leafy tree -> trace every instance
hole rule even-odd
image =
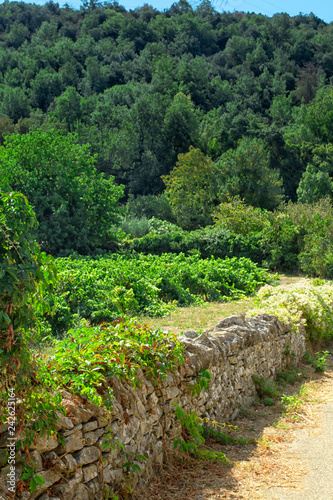
[[[55,19],[48,21],[44,21],[41,25],[33,39],[33,44],[40,47],[43,46],[49,47],[53,45],[59,37],[58,30],[58,24]]]
[[[29,116],[30,112],[29,102],[28,98],[23,90],[19,88],[5,87],[2,95],[1,112],[4,116],[5,115],[11,119],[16,123],[20,118],[24,118]]]
[[[82,113],[81,110],[81,97],[77,92],[74,87],[69,86],[61,95],[55,99],[54,104],[54,110],[50,112],[50,115],[54,117],[58,122],[65,121],[69,130],[73,126],[76,121],[80,119]]]
[[[36,232],[37,240],[42,248],[55,255],[66,252],[75,251],[86,253],[97,247],[108,248],[112,242],[111,226],[117,221],[118,201],[123,192],[122,187],[114,184],[112,177],[105,179],[102,174],[98,174],[94,165],[96,159],[88,153],[88,146],[81,146],[76,143],[75,136],[71,135],[63,136],[60,131],[52,130],[44,133],[39,130],[22,136],[14,134],[6,138],[5,145],[0,148],[0,167],[3,175],[8,178],[11,187],[24,193],[35,209],[39,226]]]
[[[161,54],[153,63],[152,85],[155,90],[160,93],[170,95],[173,97],[177,92],[178,84],[175,80],[174,76],[175,72],[176,60],[167,54]]]
[[[333,144],[322,145],[316,145],[311,152],[313,156],[312,161],[307,167],[300,181],[297,191],[298,200],[302,203],[314,203],[333,194],[333,184],[332,180],[333,168]]]
[[[21,23],[19,23],[15,22],[12,26],[9,33],[6,36],[6,41],[8,45],[13,47],[17,49],[18,47],[22,45],[22,43],[30,37],[30,32],[28,28]]]
[[[102,92],[107,86],[107,79],[105,73],[105,69],[99,62],[97,56],[88,56],[85,62],[86,66],[86,76],[85,78],[86,82],[92,91],[98,93]]]
[[[163,176],[162,178],[166,186],[166,193],[178,224],[185,229],[194,229],[211,222],[211,213],[216,197],[214,177],[215,171],[214,163],[198,149],[191,146],[189,152],[185,154],[179,154],[177,165],[168,176]]]
[[[305,104],[298,108],[293,108],[293,123],[286,129],[284,134],[288,143],[298,147],[299,149],[303,149],[303,146],[312,148],[319,143],[324,144],[333,143],[333,91],[332,87],[328,86],[320,89],[317,93],[316,98],[307,105]]]
[[[0,144],[2,145],[4,142],[6,136],[15,132],[15,126],[12,120],[6,116],[2,118],[0,118]]]
[[[161,193],[163,194],[157,196],[155,195],[140,196],[134,197],[133,195],[129,195],[126,208],[128,213],[138,218],[144,218],[149,219],[154,218],[165,221],[168,221],[172,223],[176,221],[175,220],[169,202],[165,193]]]
[[[164,121],[164,128],[166,137],[171,144],[176,155],[187,152],[191,144],[197,145],[198,137],[198,121],[193,104],[189,96],[184,95],[181,91],[174,97],[173,101],[167,109]]]
[[[217,164],[217,178],[219,193],[219,198],[223,201],[227,201],[231,198],[238,196],[247,204],[271,210],[278,206],[281,202],[283,198],[283,194],[282,183],[279,176],[279,171],[269,168],[269,155],[264,143],[258,139],[243,138],[240,142],[238,146],[235,150],[229,150],[223,154]]]
[[[290,121],[291,117],[291,102],[290,98],[283,94],[283,95],[279,94],[273,98],[270,109],[270,113],[275,123],[279,126],[286,125]]]
[[[318,140],[324,143],[333,142],[333,91],[332,87],[325,87],[318,92],[314,101],[308,105],[305,120],[305,124]]]
[[[299,101],[303,101],[307,104],[314,98],[316,94],[316,90],[319,82],[319,70],[315,67],[313,63],[306,63],[303,69],[302,69],[300,77],[296,85],[297,89],[295,92],[297,97]]]
[[[179,63],[177,68],[177,72],[175,76],[179,86],[179,91],[186,95],[189,95],[194,104],[201,107],[203,109],[210,109],[210,104],[207,99],[207,90],[209,87],[209,75],[215,76],[217,72],[208,61],[207,58],[199,55],[194,58],[189,54],[184,54]]]
[[[43,112],[47,111],[54,98],[60,95],[62,91],[62,82],[60,76],[54,71],[47,69],[42,69],[38,74],[35,79],[31,83],[31,102],[32,106],[36,108],[40,108]]]
[[[238,234],[241,234],[245,236],[262,231],[268,228],[270,222],[268,212],[257,207],[253,207],[244,203],[244,201],[234,197],[230,202],[221,203],[216,210],[214,217],[215,224],[218,226]]]
[[[283,187],[286,200],[296,201],[297,198],[296,193],[297,188],[304,169],[303,164],[295,148],[289,146],[284,139],[282,129],[278,127],[273,123],[270,127],[267,127],[260,132],[260,138],[267,144],[270,160],[270,166],[271,168],[279,171],[283,182]]]
[[[160,176],[170,171],[173,159],[171,148],[165,138],[163,127],[163,119],[165,115],[165,110],[168,99],[162,99],[158,94],[142,93],[137,98],[131,109],[129,117],[136,133],[138,149],[137,149],[135,162],[129,176],[129,189],[134,194],[157,194],[162,191],[163,187]]]
[[[308,165],[301,179],[298,187],[297,192],[298,201],[302,203],[313,203],[318,201],[321,199],[332,195],[333,189],[332,181],[329,176],[328,172],[323,171],[318,169],[312,165]]]

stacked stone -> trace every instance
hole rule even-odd
[[[222,422],[231,421],[240,409],[250,406],[255,397],[255,388],[252,378],[253,374],[266,378],[273,378],[290,363],[297,363],[305,351],[304,335],[291,332],[289,327],[272,316],[262,315],[255,318],[246,319],[242,316],[235,316],[225,319],[209,332],[201,334],[191,331],[186,331],[180,339],[185,345],[185,362],[177,371],[170,373],[164,381],[155,388],[139,369],[137,375],[139,385],[135,388],[124,381],[113,379],[114,402],[110,413],[63,390],[62,403],[66,410],[66,416],[59,414],[58,437],[37,437],[36,442],[29,450],[37,472],[46,482],[33,493],[24,490],[16,496],[20,499],[87,500],[103,499],[107,487],[111,494],[127,483],[133,488],[141,488],[163,463],[166,450],[172,447],[173,440],[181,436],[181,426],[175,415],[175,405],[179,405],[185,412],[197,412],[199,416]],[[206,368],[212,376],[207,390],[202,390],[199,396],[193,396],[189,388],[197,382],[198,372]],[[136,454],[147,456],[147,462],[140,462],[141,472],[127,478],[122,465],[128,460],[135,462]],[[5,493],[8,465],[4,464],[0,472],[0,497],[7,498]],[[7,424],[0,427],[0,459],[4,458],[7,436]],[[23,471],[19,461],[26,459],[26,453],[20,452],[17,456],[16,474],[18,479]],[[122,443],[124,450],[116,445],[116,441]],[[287,356],[286,352],[292,352],[294,356]]]

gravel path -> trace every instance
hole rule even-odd
[[[331,394],[323,408],[323,419],[321,427],[322,431],[314,435],[308,431],[304,430],[299,431],[296,440],[293,444],[290,451],[290,456],[302,460],[309,471],[307,475],[304,479],[304,489],[296,491],[295,490],[282,487],[273,487],[264,493],[268,500],[333,500],[333,384]],[[328,361],[328,368],[333,369],[333,356],[329,356]]]

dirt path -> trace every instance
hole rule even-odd
[[[206,443],[213,449],[223,451],[232,462],[229,466],[219,463],[201,463],[192,459],[185,463],[183,457],[170,463],[151,484],[144,497],[138,496],[137,500],[145,499],[156,500],[218,500],[222,499],[265,500],[333,500],[333,357],[329,355],[327,369],[324,374],[317,373],[310,365],[302,365],[298,370],[307,376],[294,384],[283,387],[283,393],[289,396],[297,396],[301,387],[303,387],[302,405],[284,417],[282,407],[278,404],[268,407],[259,402],[242,412],[238,420],[232,423],[238,426],[239,432],[231,435],[252,439],[256,442],[243,445],[227,446],[211,442]],[[333,343],[329,348],[333,353]]]
[[[304,429],[296,433],[296,439],[292,445],[289,454],[291,460],[300,461],[308,470],[303,482],[305,488],[300,491],[294,491],[289,488],[279,486],[271,488],[266,494],[267,499],[276,500],[333,500],[333,480],[332,476],[333,472],[333,382],[326,398],[326,402],[325,407],[318,409],[323,414],[318,416],[318,425],[314,428],[305,427]],[[328,366],[331,371],[333,370],[332,355],[329,360]]]

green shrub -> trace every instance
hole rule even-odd
[[[222,250],[229,256],[230,247],[235,255],[244,255],[257,262],[262,262],[271,269],[287,272],[302,271],[308,275],[322,277],[328,279],[333,278],[333,207],[330,199],[321,199],[318,203],[308,204],[291,202],[282,204],[276,211],[270,212],[249,206],[239,199],[235,199],[230,202],[221,204],[218,208],[215,215],[216,225],[214,229],[206,228],[203,237],[207,232],[212,238],[216,235],[219,240],[219,245],[212,244],[208,246],[213,255]],[[222,238],[223,242],[228,244],[222,245],[217,230],[224,231],[231,231],[228,238]]]
[[[52,393],[37,369],[37,361],[29,349],[29,345],[36,332],[36,315],[49,312],[49,304],[44,298],[45,291],[51,293],[55,278],[55,269],[52,258],[41,253],[33,232],[37,226],[37,221],[34,213],[26,198],[21,193],[0,191],[0,374],[0,424],[8,421],[12,429],[11,434],[20,433],[24,428],[25,438],[23,444],[21,439],[15,440],[16,450],[32,445],[38,435],[53,434],[58,417],[55,411],[59,409],[61,397],[58,391]],[[31,493],[46,480],[37,475],[32,467],[23,467],[23,479],[29,480]],[[12,412],[16,413],[16,422]]]
[[[322,352],[317,352],[316,355],[315,370],[318,372],[324,372],[326,368],[327,363],[327,359],[326,359],[329,354],[329,351],[320,351]]]
[[[149,233],[150,229],[149,223],[148,219],[144,216],[140,217],[130,216],[125,216],[121,221],[119,225],[121,230],[128,234],[133,238],[140,238],[144,236]]]
[[[260,232],[270,226],[270,217],[268,212],[257,207],[253,207],[250,205],[246,205],[244,201],[238,198],[234,198],[229,202],[221,203],[216,210],[214,217],[215,225],[222,228],[237,234],[240,234],[244,236],[254,233]]]
[[[300,270],[311,276],[317,276],[329,279],[333,277],[333,209],[332,202],[328,199],[323,199],[314,204],[291,203],[281,205],[278,210],[271,215],[271,225],[264,231],[262,240],[265,251],[269,256],[267,263],[270,267],[288,271]]]
[[[28,350],[28,346],[36,325],[36,315],[45,313],[49,311],[49,305],[42,295],[47,292],[52,293],[52,288],[55,281],[55,267],[52,258],[40,252],[39,246],[35,242],[33,231],[38,225],[33,211],[27,200],[21,193],[0,191],[0,363],[1,373],[6,373],[6,387],[5,380],[0,380],[0,417],[2,413],[2,396],[9,386],[16,390],[16,398],[23,390],[27,390],[31,383],[30,378],[34,370],[34,364]]]
[[[182,231],[169,233],[157,234],[152,232],[148,234],[142,238],[135,239],[127,245],[125,242],[125,250],[133,250],[139,253],[161,255],[165,253],[175,253],[177,254],[182,252],[183,242],[184,236]]]
[[[301,406],[302,402],[302,400],[300,396],[296,395],[282,395],[281,400],[281,404],[285,405],[287,413],[293,413]]]
[[[216,258],[237,257],[246,257],[260,264],[268,255],[263,252],[259,234],[252,234],[248,236],[232,233],[222,228],[212,226],[203,229],[187,232],[182,230],[160,234],[150,233],[139,239],[135,239],[129,243],[125,243],[125,248],[142,253],[160,255],[164,253],[172,253],[190,255],[194,251],[201,255],[202,258],[209,258],[213,256]]]
[[[300,237],[300,231],[296,223],[291,220],[288,215],[281,211],[278,211],[271,215],[271,223],[260,236],[261,244],[264,250],[267,261],[264,263],[272,269],[276,269],[285,272],[292,272],[299,269],[298,255],[301,249],[302,240]]]
[[[149,221],[149,230],[154,233],[159,234],[169,233],[172,232],[177,231],[181,231],[181,228],[175,224],[172,223],[168,221],[157,219],[159,218],[152,217]]]
[[[316,371],[320,372],[324,372],[326,368],[327,362],[327,356],[330,354],[329,351],[323,351],[315,353],[315,355],[309,354],[308,352],[304,353],[303,358],[304,361],[310,364],[314,367]]]
[[[273,399],[269,397],[266,397],[262,399],[262,403],[266,406],[272,406],[274,404],[274,400]]]
[[[175,217],[173,216],[171,207],[168,199],[164,193],[160,195],[140,195],[136,197],[130,195],[126,206],[129,213],[138,218],[145,217],[148,219],[155,218],[173,223],[175,223]]]
[[[299,368],[291,367],[285,372],[281,372],[277,374],[277,380],[279,383],[286,384],[290,384],[294,385],[296,382],[301,380],[304,376],[302,372],[301,372]]]

